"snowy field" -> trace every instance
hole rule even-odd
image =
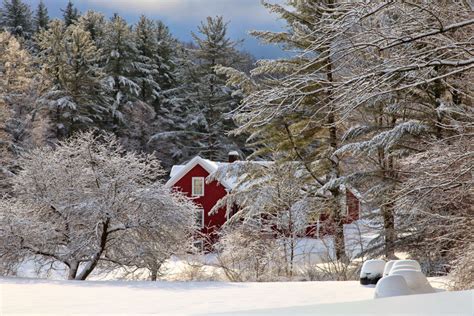
[[[100,282],[55,281],[7,278],[0,280],[0,315],[29,314],[64,315],[69,314],[116,314],[203,315],[211,314],[246,315],[302,315],[306,314],[323,315],[369,314],[380,315],[387,315],[389,310],[392,314],[405,314],[410,311],[417,315],[447,314],[449,311],[453,315],[473,315],[474,292],[449,292],[417,296],[412,296],[373,300],[374,288],[360,286],[357,282],[305,282],[283,283],[235,283],[213,282]]]

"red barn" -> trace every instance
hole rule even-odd
[[[202,207],[196,217],[198,224],[201,228],[201,232],[212,244],[216,239],[216,231],[228,221],[226,209],[222,208],[212,214],[208,214],[217,202],[228,194],[236,184],[232,180],[214,181],[207,183],[207,177],[217,171],[219,167],[233,162],[237,160],[236,153],[231,153],[229,156],[229,162],[216,162],[205,159],[198,156],[183,165],[176,165],[172,168],[169,179],[166,186],[182,192]],[[359,199],[350,191],[346,190],[345,202],[347,212],[344,221],[346,225],[358,219],[359,219],[360,207]],[[332,226],[328,217],[323,215],[317,223],[307,228],[307,236],[318,237],[322,234],[330,234]],[[198,247],[203,247],[202,242],[198,242]]]
[[[201,232],[212,240],[215,238],[215,232],[227,221],[226,210],[224,207],[211,215],[209,213],[216,203],[225,196],[232,188],[232,184],[213,181],[210,183],[206,183],[206,178],[211,174],[217,171],[220,164],[197,156],[184,165],[176,165],[172,168],[169,179],[166,185],[184,193],[196,203],[202,207],[196,217],[198,224],[201,228]]]

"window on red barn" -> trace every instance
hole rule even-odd
[[[196,211],[196,226],[201,229],[204,228],[204,210],[202,209],[198,209],[200,210]]]
[[[204,196],[204,178],[202,177],[193,177],[192,180],[192,196],[201,197],[199,196]]]

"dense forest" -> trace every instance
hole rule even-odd
[[[228,132],[235,128],[233,120],[225,115],[235,109],[242,97],[234,87],[225,87],[225,77],[214,73],[213,66],[224,65],[248,71],[254,62],[250,54],[238,51],[238,42],[231,41],[227,35],[227,25],[222,17],[209,18],[198,26],[192,43],[181,43],[173,37],[166,25],[143,16],[135,25],[129,25],[122,17],[115,15],[109,19],[100,13],[91,11],[80,14],[71,2],[63,11],[63,20],[50,20],[46,6],[41,2],[35,12],[21,1],[5,1],[2,10],[1,26],[9,33],[2,33],[2,65],[20,65],[14,69],[5,68],[2,89],[9,111],[2,110],[2,122],[6,122],[11,147],[16,151],[43,145],[51,146],[81,130],[95,128],[116,134],[127,149],[155,153],[166,168],[198,154],[215,159],[223,158],[231,150],[245,151],[245,138],[227,136]]]
[[[114,136],[122,150],[156,158],[165,170],[196,155],[222,161],[230,150],[236,150],[247,160],[273,160],[275,165],[235,163],[234,168],[242,168],[241,189],[233,191],[222,204],[239,201],[243,207],[239,215],[245,219],[273,216],[279,225],[295,215],[305,223],[326,211],[334,220],[335,268],[325,271],[338,280],[357,259],[347,255],[343,218],[345,206],[340,203],[344,188],[351,187],[362,193],[370,211],[366,216],[378,234],[359,256],[394,258],[400,253],[416,258],[430,276],[452,273],[456,288],[472,288],[474,252],[474,175],[474,95],[474,15],[470,1],[380,1],[290,0],[285,6],[263,2],[264,6],[288,23],[282,32],[252,31],[252,35],[265,43],[278,45],[290,53],[288,58],[255,61],[251,55],[239,50],[238,42],[229,38],[224,17],[210,17],[197,26],[191,43],[183,43],[174,38],[167,26],[144,16],[132,26],[118,15],[108,18],[95,11],[78,12],[70,1],[62,19],[50,19],[42,2],[34,11],[20,0],[4,0],[0,20],[4,32],[0,33],[0,153],[2,194],[15,196],[19,180],[12,180],[23,167],[17,158],[46,147],[82,145],[95,136],[78,133],[92,130]],[[245,220],[238,228],[226,230],[220,246],[226,271],[233,270],[225,260],[226,253],[235,260],[247,260],[248,267],[265,261],[259,277],[245,279],[268,280],[281,273],[292,276],[292,269],[273,269],[269,263],[281,254],[278,243],[270,242],[252,228],[252,220]],[[221,170],[216,178],[234,170]],[[291,222],[291,234],[299,235]]]

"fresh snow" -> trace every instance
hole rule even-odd
[[[143,314],[176,315],[239,314],[252,315],[256,314],[295,315],[305,314],[324,315],[344,315],[357,313],[364,314],[370,313],[387,315],[387,311],[394,313],[402,313],[411,312],[417,315],[432,315],[450,311],[458,315],[472,315],[472,302],[474,292],[440,293],[421,296],[408,296],[374,300],[374,288],[361,286],[357,281],[338,282],[336,281],[322,282],[257,283],[197,282],[130,282],[54,281],[14,278],[2,278],[0,282],[0,315],[7,315],[19,313],[56,315],[75,314],[126,314],[130,315]]]
[[[62,314],[78,313],[141,314],[153,313],[167,315],[171,314],[192,315],[233,312],[257,309],[282,308],[288,307],[372,299],[374,292],[373,288],[359,286],[357,281],[347,282],[335,282],[253,283],[200,282],[126,282],[120,281],[112,282],[48,281],[44,280],[7,278],[0,280],[3,301],[0,315],[17,313]]]
[[[455,292],[446,292],[431,294],[413,295],[403,296],[372,300],[353,302],[313,305],[296,307],[254,310],[236,313],[232,313],[232,315],[270,315],[274,316],[285,315],[315,315],[319,316],[326,315],[384,315],[425,316],[440,315],[463,316],[470,316],[474,315],[474,290],[469,291]]]

